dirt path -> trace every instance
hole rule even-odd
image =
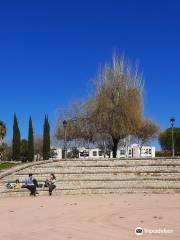
[[[108,195],[80,195],[56,197],[46,197],[12,198],[0,199],[0,240],[63,240],[67,239],[80,240],[130,240],[137,239],[180,240],[180,195],[176,194],[146,194],[112,194]],[[154,230],[158,229],[173,230],[173,233],[161,233],[151,234],[145,233],[141,236],[136,236],[134,232],[136,227],[143,227],[145,232],[147,229]]]

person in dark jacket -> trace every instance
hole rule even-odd
[[[49,195],[51,196],[53,191],[56,187],[55,182],[56,178],[54,174],[53,173],[51,174],[50,175],[48,179],[46,179],[44,187],[48,187],[49,189]]]

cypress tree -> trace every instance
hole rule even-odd
[[[20,160],[20,149],[21,143],[20,136],[20,132],[18,124],[18,120],[17,119],[16,114],[14,114],[13,132],[12,148],[13,153],[12,154],[12,159],[18,161]]]
[[[48,160],[50,156],[50,126],[48,120],[48,116],[45,115],[45,117],[43,129],[43,158],[44,160]]]
[[[43,160],[46,160],[46,114],[45,117],[43,127]]]
[[[48,160],[50,157],[50,127],[48,117],[48,115],[46,121],[47,119],[47,146]]]
[[[33,161],[34,159],[34,140],[33,129],[31,116],[30,116],[29,120],[29,124],[28,139],[28,159],[29,161]]]
[[[46,114],[45,117],[43,127],[43,160],[46,160]]]

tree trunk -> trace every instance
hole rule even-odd
[[[140,146],[140,159],[142,156],[142,146]]]
[[[113,150],[112,148],[113,154],[113,158],[116,158],[117,156],[117,151],[118,147],[119,139],[113,138]]]

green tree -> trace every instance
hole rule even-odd
[[[18,120],[17,119],[16,114],[14,114],[13,132],[12,148],[13,150],[12,159],[18,161],[20,160],[20,141],[21,143],[20,139],[21,138],[20,136],[20,132],[18,124]]]
[[[5,137],[7,129],[6,130],[6,126],[4,122],[2,121],[0,121],[0,143],[1,145],[4,137]]]
[[[48,160],[50,156],[50,127],[48,119],[48,117],[46,114],[45,117],[43,131],[43,158],[44,160]]]
[[[28,141],[26,139],[22,139],[21,142],[21,159],[24,163],[25,162],[28,160]]]
[[[6,161],[11,161],[12,159],[12,146],[6,143],[3,143],[2,145],[4,149],[3,156],[3,160]]]
[[[5,150],[3,144],[3,140],[6,134],[6,130],[7,131],[5,123],[2,121],[0,121],[0,160],[2,160],[3,159],[4,151]]]
[[[30,116],[29,120],[29,124],[28,139],[28,159],[29,161],[33,161],[34,159],[34,141],[33,128],[31,116]]]
[[[159,135],[159,142],[163,151],[167,151],[171,153],[172,151],[172,129],[170,128],[168,128]],[[174,138],[175,150],[175,154],[178,155],[180,154],[180,128],[174,128]]]

